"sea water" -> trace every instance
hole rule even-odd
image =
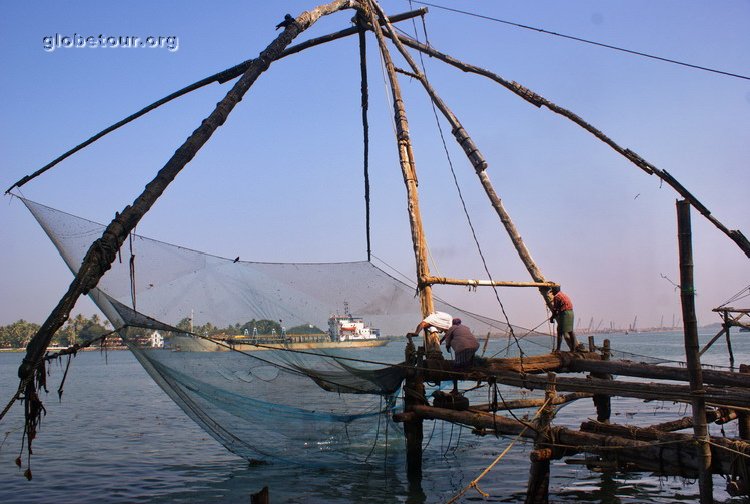
[[[479,475],[513,441],[513,437],[474,436],[469,429],[428,421],[424,423],[425,445],[422,487],[408,484],[402,462],[403,440],[399,432],[379,432],[380,436],[389,436],[390,464],[376,452],[368,469],[323,469],[276,463],[252,465],[227,451],[190,420],[154,383],[129,352],[83,352],[73,359],[60,401],[55,392],[65,369],[58,364],[51,365],[50,393],[42,397],[48,414],[43,418],[31,462],[33,479],[28,482],[14,462],[21,450],[22,408],[18,403],[0,425],[0,503],[130,502],[248,502],[251,494],[268,485],[272,503],[397,503],[446,502]],[[580,465],[560,460],[552,462],[550,488],[552,502],[647,503],[697,502],[697,483],[679,478],[659,478],[648,473],[592,472]],[[459,502],[524,502],[531,445],[519,441],[477,485],[490,496],[485,499],[474,489],[469,490]],[[684,362],[682,333],[633,333],[609,335],[613,349]],[[648,425],[691,414],[687,406],[668,402],[612,399],[612,422]],[[0,355],[0,400],[5,404],[17,387],[16,373],[22,354],[4,353]],[[573,427],[596,414],[590,398],[561,407],[553,423]],[[399,341],[379,349],[360,349],[352,354],[396,363],[403,355],[404,343]],[[737,363],[750,363],[750,334],[734,332],[732,341]],[[723,338],[703,356],[702,362],[720,366],[729,365]],[[543,353],[551,340],[537,337],[520,342],[527,354]],[[518,353],[514,345],[506,352],[506,340],[492,340],[486,354],[501,357]],[[722,502],[743,502],[726,495],[723,478],[714,476],[715,497]],[[507,400],[520,397],[518,390],[502,388]],[[724,427],[727,435],[737,435],[734,423]],[[721,435],[721,426],[710,425],[711,435]],[[703,331],[700,339],[704,344],[714,333]],[[475,399],[487,392],[473,391]]]

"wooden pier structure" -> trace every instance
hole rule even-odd
[[[406,352],[406,362],[412,365],[404,386],[405,412],[394,415],[394,421],[403,422],[406,437],[408,473],[413,483],[421,478],[422,424],[424,420],[440,420],[470,427],[475,435],[515,436],[533,440],[526,504],[548,502],[550,461],[584,453],[588,467],[650,472],[660,475],[698,479],[701,504],[713,504],[713,474],[726,477],[728,492],[733,495],[750,495],[750,475],[747,462],[750,457],[750,366],[741,365],[739,372],[702,369],[700,358],[703,352],[724,333],[720,332],[703,350],[699,350],[694,295],[690,203],[681,199],[677,204],[681,300],[683,312],[686,368],[610,359],[610,341],[605,339],[599,348],[590,336],[588,351],[554,352],[549,354],[500,359],[481,359],[469,369],[455,369],[452,363],[424,347],[417,348],[410,339]],[[528,399],[471,405],[462,397],[450,402],[439,396],[431,404],[425,394],[425,384],[456,380],[473,381],[490,385],[500,384],[521,389],[546,391],[544,399]],[[692,405],[692,415],[661,424],[644,427],[611,423],[611,397],[680,402]],[[553,425],[556,406],[591,397],[597,420],[583,422],[578,430]],[[708,436],[708,422],[722,424],[737,420],[739,438]],[[513,409],[538,408],[535,417],[530,421],[512,414]],[[727,309],[724,314],[724,332],[747,312],[743,311],[730,320]],[[477,484],[477,478],[450,502],[454,502],[466,491]],[[675,432],[692,428],[692,433]],[[640,380],[624,380],[621,376]],[[575,377],[563,376],[575,372]]]
[[[405,412],[394,415],[394,421],[403,422],[409,451],[408,476],[418,479],[421,472],[421,437],[413,433],[421,433],[423,420],[440,420],[470,427],[475,435],[519,436],[535,441],[530,456],[530,477],[526,502],[546,502],[550,460],[567,458],[582,453],[595,457],[586,459],[587,466],[655,473],[659,475],[699,478],[705,465],[709,478],[714,474],[726,476],[730,493],[748,495],[750,490],[747,460],[750,455],[750,426],[747,413],[750,402],[750,374],[743,372],[704,370],[703,378],[706,385],[699,394],[704,403],[702,427],[708,422],[721,425],[733,421],[741,422],[739,439],[706,435],[702,445],[694,433],[680,433],[675,431],[696,428],[694,416],[677,418],[673,421],[646,427],[611,423],[610,397],[628,397],[650,401],[659,400],[692,403],[696,395],[690,385],[691,373],[687,368],[608,359],[609,340],[595,351],[555,353],[522,358],[486,359],[466,371],[452,371],[452,361],[427,358],[424,348],[411,345],[407,352],[407,362],[414,363],[413,371],[408,375],[404,390]],[[425,383],[449,382],[456,379],[545,391],[545,398],[526,399],[471,405],[466,408],[437,407],[425,397]],[[578,430],[552,425],[556,406],[582,400],[592,400],[592,413],[596,413],[597,421],[589,420],[582,422]],[[509,413],[514,409],[540,408],[542,413],[535,421],[529,422]],[[709,458],[706,466],[701,446],[708,446]],[[658,381],[631,381],[620,377],[645,378]],[[579,375],[574,377],[563,376],[572,373]],[[608,379],[616,374],[619,379]]]

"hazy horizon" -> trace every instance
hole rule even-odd
[[[139,234],[223,257],[272,262],[330,262],[366,260],[358,37],[349,37],[275,62],[138,225]],[[465,126],[489,162],[488,174],[543,274],[572,296],[580,326],[627,328],[637,315],[638,327],[657,327],[681,320],[674,191],[571,122],[543,108],[537,109],[493,82],[424,57],[428,78]],[[298,1],[206,4],[16,3],[7,5],[0,26],[7,40],[0,49],[6,70],[0,78],[3,118],[0,133],[3,189],[102,129],[175,90],[255,56],[280,33],[274,28],[287,12],[296,15],[322,2]],[[726,226],[750,236],[750,168],[750,80],[675,65],[431,7],[425,19],[430,43],[439,50],[518,82],[568,109],[681,182]],[[494,2],[485,0],[449,5],[476,13],[739,74],[750,72],[747,36],[750,2],[657,2]],[[21,188],[24,197],[105,224],[134,199],[231,87],[215,83],[163,107],[97,142]],[[428,98],[417,81],[400,75],[410,125],[433,275],[481,280],[487,277],[466,221]],[[46,236],[20,202],[7,196],[0,210],[0,261],[3,278],[0,324],[44,321],[73,279]],[[373,36],[368,36],[370,155],[373,263],[385,269],[387,264],[413,279],[415,272],[404,190],[391,123],[393,115]],[[700,326],[720,321],[714,309],[750,284],[750,261],[736,245],[694,210],[692,214],[698,318]],[[452,163],[491,274],[494,280],[531,280],[445,122],[441,121]],[[78,47],[45,50],[45,37],[102,35],[175,38],[177,48]],[[544,323],[547,313],[536,289],[499,289],[500,298],[512,324],[530,328]],[[504,321],[492,290],[436,287],[437,295],[483,314]],[[351,10],[322,19],[294,42],[350,27]],[[422,6],[403,0],[381,2],[390,15]],[[422,21],[399,23],[400,29],[423,40]],[[97,313],[91,301],[81,300],[73,313]],[[407,66],[391,47],[399,68]]]

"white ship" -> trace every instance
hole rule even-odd
[[[372,328],[366,325],[363,319],[349,314],[347,308],[344,315],[332,315],[328,321],[330,339],[334,342],[342,342],[372,340],[378,339],[380,335],[380,330]]]

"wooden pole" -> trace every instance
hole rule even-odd
[[[594,453],[623,465],[627,463],[635,464],[639,470],[693,478],[698,477],[700,461],[694,449],[694,437],[676,433],[656,432],[650,429],[593,422],[588,422],[581,426],[587,430],[575,430],[563,427],[551,427],[551,437],[563,447],[552,451],[542,449],[533,451],[539,458],[550,457],[554,459],[580,452]],[[458,411],[419,405],[414,407],[412,415],[427,419],[437,419],[472,426],[479,430],[487,430],[503,435],[519,435],[532,440],[537,436],[525,423],[499,415],[472,411]],[[738,461],[750,455],[750,444],[717,436],[710,438],[712,443],[718,445],[714,452],[714,462],[711,469],[718,474],[731,475],[736,473]]]
[[[677,385],[661,383],[649,383],[619,380],[604,380],[591,377],[583,378],[570,378],[558,376],[556,384],[558,391],[603,394],[619,397],[632,397],[647,400],[663,400],[690,403],[695,396],[692,392],[690,386]],[[486,379],[490,375],[500,384],[531,389],[544,389],[546,385],[546,379],[537,375],[500,371],[502,372],[468,373],[466,379],[473,380]],[[750,390],[724,387],[719,388],[705,387],[704,393],[706,402],[714,405],[728,407],[746,407],[750,402]]]
[[[524,399],[508,400],[495,404],[488,403],[473,405],[469,409],[477,411],[496,411],[533,408],[537,408],[543,405],[547,399],[539,398],[534,399]],[[593,397],[587,393],[580,393],[574,392],[560,396],[557,395],[548,403],[552,406],[565,404],[580,399]]]
[[[404,410],[406,415],[410,415],[416,407],[426,405],[424,381],[421,371],[423,367],[422,357],[417,351],[409,336],[405,352],[405,361],[408,366],[406,373],[404,387]],[[404,422],[404,431],[406,439],[407,459],[407,477],[412,485],[421,485],[422,471],[423,418],[413,415]]]
[[[593,394],[593,400],[597,413],[597,420],[600,422],[609,422],[611,414],[611,396],[604,394]],[[609,361],[611,352],[610,349],[610,339],[604,339],[601,357],[602,361]],[[607,373],[591,373],[591,377],[607,380],[612,380],[612,375]]]
[[[467,286],[471,287],[488,286],[513,287],[527,287],[548,288],[558,286],[558,284],[551,282],[528,282],[506,281],[474,280],[476,279],[458,279],[442,277],[436,277],[432,276],[425,279],[425,284],[433,284],[456,285]]]
[[[729,315],[726,310],[724,313],[724,326],[726,330],[726,337],[727,347],[729,355],[730,361],[730,368],[734,370],[734,357],[731,342],[730,336],[730,332],[731,324],[729,320]]]
[[[390,23],[386,22],[384,25],[397,48],[429,95],[434,103],[451,125],[453,133],[458,143],[463,149],[474,168],[485,191],[508,234],[520,258],[527,269],[534,282],[542,284],[548,283],[541,271],[534,261],[519,232],[496,192],[486,172],[488,165],[481,152],[455,115],[438,95],[407,50],[403,47],[402,38],[398,36]],[[548,286],[539,286],[539,290],[547,305],[551,309],[552,297]]]
[[[268,486],[264,486],[262,490],[256,493],[251,495],[251,504],[269,504],[270,502],[269,490]]]
[[[705,412],[705,402],[700,358],[694,295],[692,240],[690,213],[690,203],[686,200],[678,200],[677,204],[681,299],[684,328],[684,335],[687,366],[690,373],[690,382],[694,423],[694,431],[699,459],[699,478],[700,500],[701,504],[713,504],[713,483],[711,471],[711,456]]]
[[[603,361],[587,359],[581,359],[576,357],[564,359],[567,370],[577,372],[606,373],[625,376],[688,382],[691,375],[687,369],[678,367],[620,361]],[[719,386],[750,388],[750,377],[736,372],[711,370],[702,370],[703,383]]]
[[[545,405],[535,423],[536,435],[533,454],[545,453],[545,456],[532,456],[525,504],[547,504],[549,500],[549,485],[551,452],[545,448],[551,444],[550,431],[549,427],[554,415],[554,408],[551,404],[556,398],[555,373],[547,373],[548,385],[545,391]]]
[[[416,166],[410,138],[408,121],[398,79],[393,61],[386,45],[385,39],[377,15],[379,9],[373,0],[367,0],[360,4],[364,9],[364,13],[369,19],[378,42],[388,76],[393,99],[393,103],[400,164],[407,192],[408,202],[408,212],[411,229],[416,265],[422,316],[425,317],[434,311],[432,288],[429,284],[425,284],[425,279],[431,277],[428,264],[427,248],[419,205]],[[425,346],[428,356],[435,355],[442,355],[437,336],[425,331]],[[381,17],[387,26],[391,26],[383,13]]]

